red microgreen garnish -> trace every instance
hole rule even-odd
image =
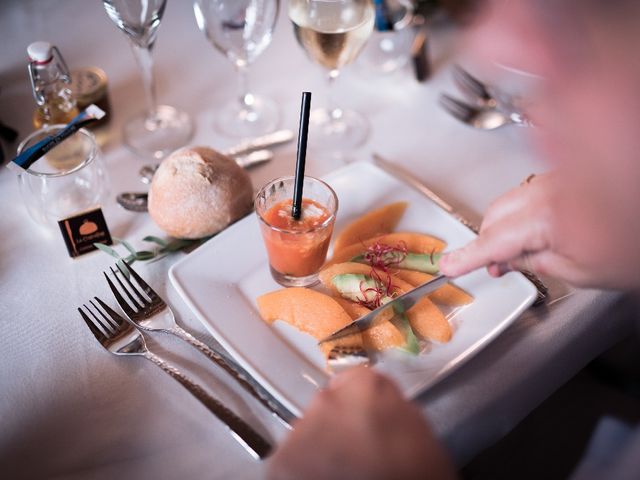
[[[377,308],[381,305],[381,301],[383,294],[382,289],[376,281],[376,287],[369,287],[365,281],[361,281],[359,287],[363,297],[362,299],[358,299],[358,303],[368,308],[373,309]],[[373,298],[369,298],[369,294],[373,294]]]
[[[378,242],[377,242],[369,246],[363,255],[364,259],[372,268],[376,268],[385,271],[387,271],[389,267],[400,264],[406,257],[408,252],[406,242],[402,241],[394,246]]]
[[[394,293],[393,291],[392,278],[388,268],[399,264],[406,258],[407,252],[407,247],[405,242],[401,241],[395,246],[390,245],[377,242],[369,246],[363,255],[365,262],[371,267],[371,271],[370,275],[374,282],[376,287],[367,286],[365,282],[361,282],[360,289],[363,296],[363,300],[358,300],[360,304],[372,309],[377,308],[381,306],[381,302],[384,297],[392,297]],[[369,299],[368,294],[373,294],[373,298]]]

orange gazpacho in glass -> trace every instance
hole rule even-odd
[[[307,286],[317,282],[317,274],[326,257],[333,228],[337,206],[337,199],[332,189],[323,182],[306,176],[300,219],[292,218],[292,200],[289,192],[293,191],[293,182],[286,182],[285,179],[279,179],[265,186],[258,194],[256,201],[256,211],[260,220],[260,226],[268,256],[273,278],[278,282],[286,286]],[[286,187],[291,184],[291,189]]]

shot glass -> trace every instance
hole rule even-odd
[[[35,222],[51,231],[55,231],[59,220],[97,205],[103,200],[108,190],[108,177],[104,168],[100,151],[93,134],[85,129],[81,129],[49,151],[18,176],[21,194],[29,214]],[[36,131],[29,135],[18,147],[18,154],[49,135],[54,135],[66,125],[53,125]]]
[[[294,187],[294,177],[281,177],[266,184],[257,194],[255,201],[255,208],[268,256],[271,273],[275,281],[286,287],[310,286],[318,282],[318,273],[326,257],[335,221],[338,205],[337,196],[331,187],[319,179],[304,176],[302,214],[298,221],[291,216]]]

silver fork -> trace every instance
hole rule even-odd
[[[495,108],[487,107],[474,106],[446,94],[442,94],[439,98],[439,103],[446,111],[459,120],[478,129],[492,130],[508,124],[514,124],[523,126],[531,124],[523,117],[517,113],[509,115]]]
[[[178,324],[171,309],[161,297],[149,286],[130,265],[117,263],[117,270],[111,267],[111,271],[119,285],[129,301],[126,300],[105,272],[104,275],[119,305],[130,320],[141,329],[149,331],[157,331],[172,334],[191,344],[230,375],[247,391],[263,405],[288,428],[291,428],[291,423],[296,417],[283,405],[277,400],[242,367],[225,352],[214,350],[204,343],[197,339]],[[140,288],[136,287],[130,279],[128,274],[134,278]],[[127,272],[123,271],[126,267]]]
[[[172,365],[166,362],[147,348],[144,337],[140,332],[99,298],[94,296],[95,301],[99,304],[102,310],[92,301],[88,302],[93,306],[93,310],[85,304],[78,311],[95,337],[104,348],[115,355],[136,356],[141,356],[152,362],[180,383],[196,397],[204,406],[224,423],[229,428],[232,435],[253,457],[257,459],[266,457],[272,449],[272,445],[249,425],[200,386]]]
[[[498,103],[496,100],[491,94],[485,84],[472,75],[467,71],[458,65],[454,65],[453,70],[453,78],[456,84],[461,91],[466,94],[469,100],[477,102],[480,106],[492,108],[498,107]]]

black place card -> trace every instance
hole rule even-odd
[[[108,245],[112,245],[112,239],[102,212],[101,208],[97,207],[61,220],[58,223],[68,251],[71,257],[76,257],[96,249],[93,243],[103,243]]]

